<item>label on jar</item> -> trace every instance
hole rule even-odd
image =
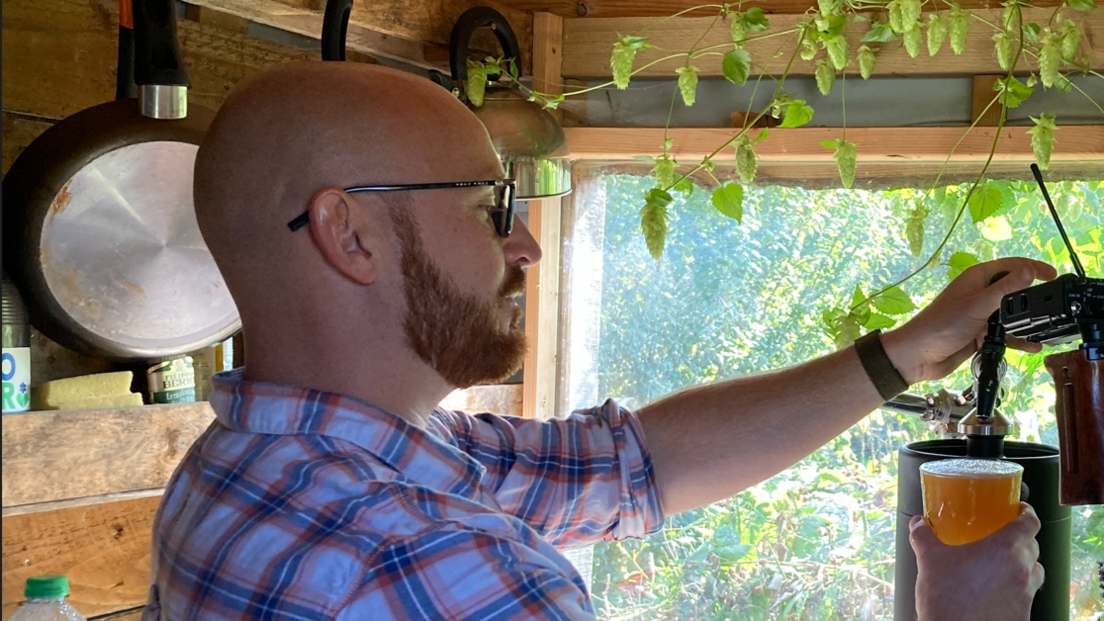
[[[29,408],[30,400],[30,347],[21,348],[5,348],[2,352],[2,414],[27,412]]]
[[[159,363],[150,368],[147,373],[151,402],[157,404],[195,402],[195,378],[192,358],[187,356]]]

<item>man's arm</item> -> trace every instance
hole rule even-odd
[[[793,465],[853,425],[883,402],[851,346],[810,362],[779,371],[690,388],[659,399],[638,411],[651,457],[664,513],[671,514],[689,510],[733,495]],[[891,361],[908,383],[943,378],[975,352],[986,332],[988,316],[998,308],[1003,295],[1029,286],[1037,279],[1049,280],[1057,276],[1053,267],[1036,261],[1012,258],[975,265],[957,278],[927,307],[904,326],[883,335],[882,342]],[[1036,352],[1039,346],[1009,338],[1009,345]],[[1002,271],[1010,274],[989,285]]]

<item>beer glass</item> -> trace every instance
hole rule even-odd
[[[960,545],[974,542],[999,530],[1018,516],[1023,466],[1012,462],[983,459],[949,459],[926,462],[920,466],[924,516],[938,538],[948,545]]]

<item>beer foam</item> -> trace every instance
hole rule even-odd
[[[998,477],[1011,475],[1023,471],[1023,466],[1012,462],[986,459],[946,459],[926,462],[920,466],[920,471],[934,475],[948,477],[978,478],[987,477]]]

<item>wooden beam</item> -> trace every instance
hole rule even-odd
[[[966,130],[962,127],[890,128],[848,128],[847,140],[856,144],[859,162],[943,162]],[[591,128],[575,127],[565,129],[572,159],[626,161],[637,155],[661,156],[664,128]],[[820,145],[820,141],[838,138],[841,130],[837,128],[803,128],[791,129],[771,128],[769,137],[755,147],[761,162],[832,162],[833,151]],[[1068,126],[1055,143],[1052,162],[1104,162],[1104,125]],[[724,128],[671,128],[669,134],[673,140],[672,156],[686,163],[701,159],[732,137],[737,130]],[[1034,157],[1026,127],[1016,126],[1002,128],[994,162],[1031,162]],[[981,162],[987,158],[995,136],[996,128],[978,127],[968,134],[951,157],[954,162]],[[734,151],[728,149],[722,155],[726,161]]]
[[[348,47],[370,55],[396,60],[424,68],[447,70],[449,60],[448,45],[453,26],[464,11],[475,6],[488,6],[500,12],[513,27],[522,51],[532,50],[533,22],[530,13],[488,0],[430,0],[374,2],[367,0],[354,0],[347,34]],[[255,22],[320,40],[325,0],[195,0],[195,4],[207,7]],[[501,56],[501,49],[492,33],[484,30],[472,38],[472,50]],[[530,70],[531,59],[523,52],[522,71],[527,74]]]
[[[2,517],[2,615],[6,620],[23,600],[23,586],[28,577],[45,574],[67,575],[70,585],[69,602],[87,618],[137,608],[147,602],[150,574],[150,545],[154,518],[161,496],[157,495],[144,498],[100,503],[45,512]]]
[[[539,263],[527,268],[526,299],[526,336],[529,347],[524,365],[524,388],[523,407],[525,417],[545,419],[557,416],[557,368],[559,341],[559,304],[560,284],[561,198],[554,198],[529,201],[529,230],[541,247],[543,255]],[[553,94],[563,92],[563,81],[561,71],[563,35],[563,19],[549,13],[538,13],[534,18],[534,87],[537,91]],[[557,120],[562,120],[562,114],[556,114]]]
[[[999,126],[1003,105],[999,103],[992,103],[994,95],[993,87],[1000,75],[979,75],[973,77],[971,104],[971,120],[976,121],[978,126]]]
[[[880,44],[874,71],[875,76],[908,75],[967,75],[1002,73],[993,52],[993,28],[975,19],[970,22],[969,35],[963,55],[955,55],[947,47],[935,57],[929,57],[925,49],[916,59],[911,59],[899,43]],[[609,63],[613,45],[621,34],[636,33],[655,22],[650,18],[600,18],[565,20],[563,76],[575,78],[608,79],[611,75]],[[640,68],[664,56],[689,50],[715,21],[711,18],[676,18],[654,26],[646,32],[655,48],[637,52],[634,67]],[[790,57],[789,53],[774,57],[781,47],[788,52],[796,45],[796,36],[776,36],[771,38],[750,40],[745,47],[754,58],[753,74],[781,75]],[[1089,64],[1096,70],[1104,70],[1104,11],[1099,10],[1089,13],[1070,14],[1083,26],[1084,42],[1096,42],[1088,50]],[[717,23],[695,47],[699,49],[717,44],[717,51],[726,51],[731,40],[727,23]],[[685,57],[656,63],[633,77],[675,77],[675,70],[684,64]],[[694,62],[701,77],[721,77],[721,55],[699,57]],[[798,15],[779,15],[771,18],[771,29],[762,35],[789,30],[808,18]],[[847,32],[853,56],[871,23],[850,23]],[[1046,23],[1053,11],[1045,9],[1024,9],[1024,22]],[[796,58],[790,75],[811,76],[815,70],[815,62]],[[1000,23],[1000,10],[978,10],[976,15],[993,23]],[[846,72],[857,75],[859,63],[852,61]],[[1035,60],[1020,64],[1025,71],[1036,67]]]
[[[3,451],[2,460],[2,507],[8,507],[110,494],[163,488],[185,452],[215,418],[209,404],[203,403],[96,410],[36,412],[24,415],[5,416],[1,419]]]
[[[3,8],[3,111],[56,120],[114,98],[117,54],[117,3],[110,0],[5,0]],[[178,32],[190,79],[189,101],[193,104],[215,109],[239,80],[264,68],[304,60],[319,59],[318,52],[255,38],[240,32],[240,22],[230,30],[226,28],[227,20],[214,24],[184,20],[178,20]]]
[[[666,17],[702,4],[699,0],[650,0],[644,3],[637,0],[499,0],[504,4],[520,10],[535,11],[547,11],[565,18]],[[816,9],[816,0],[765,0],[745,2],[740,6],[744,10],[753,7],[758,7],[768,14],[803,14],[811,8]],[[968,9],[1000,8],[1000,0],[962,0],[959,4]],[[1042,7],[1053,7],[1062,4],[1063,0],[1038,0],[1031,5]],[[715,13],[715,8],[694,14]]]

